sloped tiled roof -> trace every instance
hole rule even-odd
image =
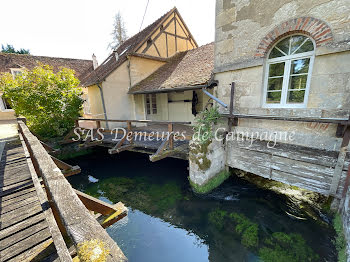
[[[73,59],[67,58],[63,58],[40,56],[36,56],[24,54],[0,53],[0,72],[11,72],[10,69],[13,68],[25,68],[30,70],[37,66],[41,63],[42,64],[49,65],[53,67],[54,71],[58,71],[60,67],[64,67],[69,68],[74,70],[77,78],[82,79],[86,73],[91,72],[93,69],[92,60]]]
[[[172,13],[177,8],[173,8],[154,22],[135,35],[128,39],[113,52],[107,58],[103,63],[92,72],[87,75],[82,81],[82,86],[90,86],[99,83],[104,80],[104,79],[124,62],[126,61],[128,54],[133,52],[136,46],[142,42],[150,34],[157,28],[162,21],[164,19]],[[115,57],[115,52],[119,54],[118,61]]]
[[[162,91],[169,90],[176,88],[188,88],[208,83],[211,77],[214,66],[214,42],[195,49],[179,53],[169,59],[169,62],[162,66],[152,74],[132,87],[129,91],[130,94]]]

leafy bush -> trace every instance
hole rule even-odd
[[[203,144],[212,139],[214,136],[212,128],[216,124],[218,119],[220,118],[220,114],[218,110],[218,107],[212,107],[208,109],[201,112],[195,119],[195,123],[193,127],[193,128],[195,132],[194,138],[198,138],[200,144]]]
[[[53,137],[62,136],[74,127],[74,121],[79,117],[83,102],[81,97],[82,91],[80,87],[78,89],[79,81],[74,75],[74,71],[63,67],[59,72],[54,73],[52,67],[45,65],[36,66],[32,71],[25,70],[22,75],[17,75],[14,79],[10,73],[1,74],[0,79],[0,88],[4,93],[4,97],[8,99],[16,114],[26,117],[28,126],[33,132],[42,137]]]

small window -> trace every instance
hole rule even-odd
[[[267,60],[265,82],[265,90],[264,107],[305,107],[307,103],[307,96],[310,83],[312,65],[314,58],[314,45],[311,39],[302,35],[295,35],[283,39],[274,46],[270,52]]]
[[[153,114],[157,114],[157,107],[156,94],[147,94],[146,97],[146,111],[148,115]]]
[[[13,77],[14,78],[19,75],[22,75],[22,70],[20,69],[10,69],[11,71],[11,73]]]

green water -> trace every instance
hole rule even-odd
[[[283,262],[312,261],[337,261],[333,243],[334,233],[327,215],[310,206],[305,213],[287,197],[265,190],[260,189],[234,176],[230,177],[223,185],[206,195],[197,195],[192,192],[188,182],[187,161],[168,158],[154,163],[149,162],[147,155],[129,152],[109,156],[104,148],[93,154],[72,159],[70,163],[78,165],[82,168],[82,173],[69,178],[73,187],[108,202],[115,203],[121,201],[128,207],[129,212],[127,217],[109,227],[107,231],[120,247],[131,262],[204,261],[218,262],[223,261],[279,261]]]

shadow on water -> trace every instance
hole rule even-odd
[[[168,158],[155,163],[150,162],[147,155],[129,152],[124,152],[117,155],[110,155],[103,148],[92,154],[69,160],[82,168],[82,173],[69,178],[73,187],[106,201],[115,203],[121,200],[129,209],[129,215],[106,230],[115,239],[130,261],[212,261],[272,261],[337,261],[336,254],[332,241],[334,233],[326,215],[321,213],[311,216],[302,210],[300,206],[285,196],[261,189],[236,177],[232,176],[218,188],[206,195],[197,195],[192,192],[188,182],[187,161]]]

